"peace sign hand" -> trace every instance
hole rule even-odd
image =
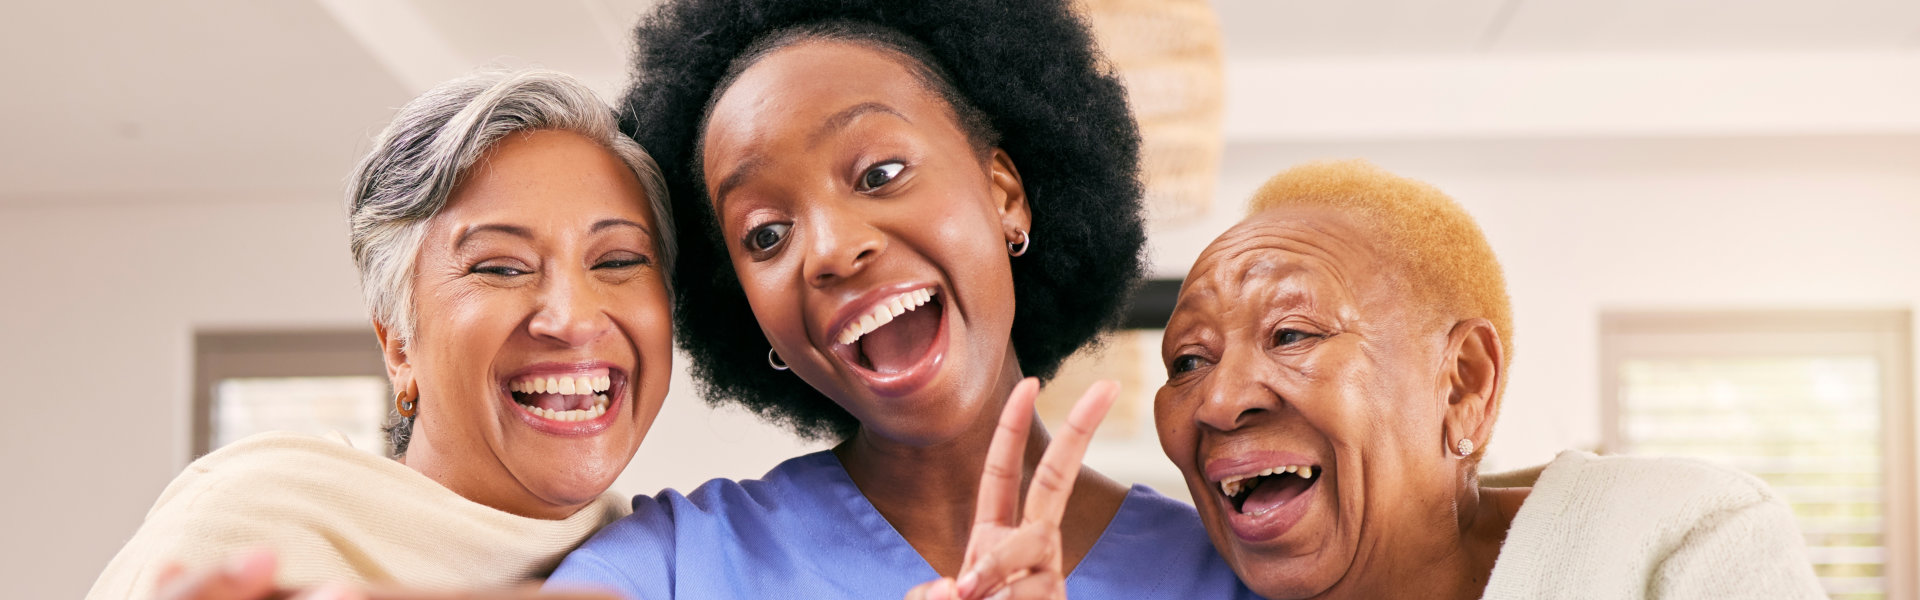
[[[1118,385],[1107,380],[1093,384],[1071,410],[1064,430],[1048,447],[1029,484],[1024,510],[1020,510],[1019,493],[1024,453],[1039,385],[1036,379],[1027,378],[1014,389],[1003,412],[990,447],[980,483],[974,523],[958,581],[944,578],[916,587],[906,595],[909,600],[977,600],[993,593],[995,598],[1065,599],[1060,524],[1086,451],[1095,430],[1117,397]]]

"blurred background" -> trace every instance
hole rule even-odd
[[[1187,495],[1153,437],[1150,398],[1164,377],[1156,355],[1166,296],[1203,246],[1241,216],[1245,197],[1266,177],[1306,159],[1363,157],[1446,190],[1477,216],[1506,268],[1516,311],[1517,358],[1486,469],[1542,464],[1563,449],[1698,456],[1762,475],[1792,501],[1829,591],[1837,598],[1916,598],[1913,317],[1920,304],[1920,3],[1912,0],[1360,0],[1083,0],[1111,59],[1127,81],[1146,133],[1154,283],[1103,352],[1077,358],[1049,394],[1048,415],[1092,377],[1121,378],[1128,391],[1088,460],[1115,477]],[[611,99],[628,81],[628,31],[649,0],[226,0],[134,1],[10,2],[0,23],[0,255],[0,381],[14,382],[0,430],[8,480],[0,505],[0,597],[79,598],[170,479],[195,456],[255,430],[339,430],[372,449],[390,400],[345,245],[343,179],[396,108],[427,87],[482,65],[541,65],[577,74]],[[680,375],[660,419],[616,490],[644,494],[718,477],[753,478],[783,459],[816,449],[735,409],[707,407]]]

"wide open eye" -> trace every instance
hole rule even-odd
[[[752,253],[763,253],[779,245],[787,236],[791,225],[784,223],[769,223],[749,231],[745,240],[745,245]]]
[[[857,187],[857,191],[865,192],[874,190],[890,182],[900,174],[904,168],[904,164],[897,161],[891,161],[878,164],[866,170],[861,176]]]

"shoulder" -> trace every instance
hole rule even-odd
[[[1568,451],[1561,454],[1542,471],[1526,504],[1542,501],[1546,504],[1578,509],[1586,513],[1610,514],[1612,506],[1630,512],[1643,521],[1650,518],[1688,524],[1723,511],[1779,501],[1777,494],[1760,479],[1744,472],[1696,460],[1679,458],[1626,456],[1600,456],[1578,451]]]
[[[240,508],[284,507],[290,509],[317,504],[313,495],[336,496],[352,492],[339,486],[343,482],[367,482],[368,477],[405,478],[413,471],[385,457],[353,448],[342,440],[285,432],[269,432],[246,437],[193,461],[164,490],[147,516],[149,520],[179,513],[206,519],[247,519],[251,513],[229,510]]]
[[[1214,547],[1194,507],[1161,494],[1145,486],[1135,484],[1089,555],[1075,568],[1068,581],[1070,596],[1103,597],[1176,597],[1253,598]]]
[[[1689,459],[1615,456],[1604,457],[1568,450],[1542,469],[1509,529],[1488,588],[1488,597],[1534,597],[1553,589],[1585,589],[1590,586],[1642,590],[1673,573],[1673,557],[1719,553],[1726,561],[1751,552],[1733,552],[1728,542],[1760,549],[1775,556],[1767,561],[1737,559],[1753,568],[1765,564],[1771,573],[1798,577],[1808,569],[1798,528],[1788,507],[1762,480],[1737,470]],[[1740,536],[1726,536],[1729,529],[1739,529]]]
[[[404,466],[377,455],[355,449],[341,440],[275,431],[238,440],[190,463],[159,495],[139,528],[100,576],[95,592],[114,598],[113,590],[147,589],[153,568],[159,561],[176,561],[188,567],[206,566],[252,548],[271,547],[282,554],[282,564],[292,561],[332,568],[344,563],[317,556],[326,553],[322,528],[338,516],[334,499],[375,484],[369,473],[407,470]]]
[[[632,498],[632,512],[602,529],[565,559],[552,578],[557,587],[590,584],[615,586],[634,597],[651,597],[642,590],[672,583],[677,563],[725,551],[715,547],[737,542],[741,532],[766,531],[792,504],[803,504],[806,495],[817,492],[809,487],[821,460],[818,453],[787,460],[757,480],[712,479],[685,493],[672,489]]]

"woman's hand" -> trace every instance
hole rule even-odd
[[[1020,508],[1019,494],[1025,448],[1039,386],[1034,378],[1023,380],[1010,396],[991,443],[980,485],[975,518],[959,579],[944,578],[917,586],[906,595],[909,600],[977,600],[992,594],[996,598],[1065,599],[1060,525],[1084,456],[1095,429],[1117,397],[1118,385],[1104,380],[1093,385],[1074,406],[1059,437],[1049,445],[1030,482],[1023,512]]]
[[[277,568],[277,556],[270,550],[256,550],[235,557],[222,567],[190,571],[177,563],[168,562],[162,565],[157,576],[154,597],[158,600],[263,600],[276,597],[274,575]]]

